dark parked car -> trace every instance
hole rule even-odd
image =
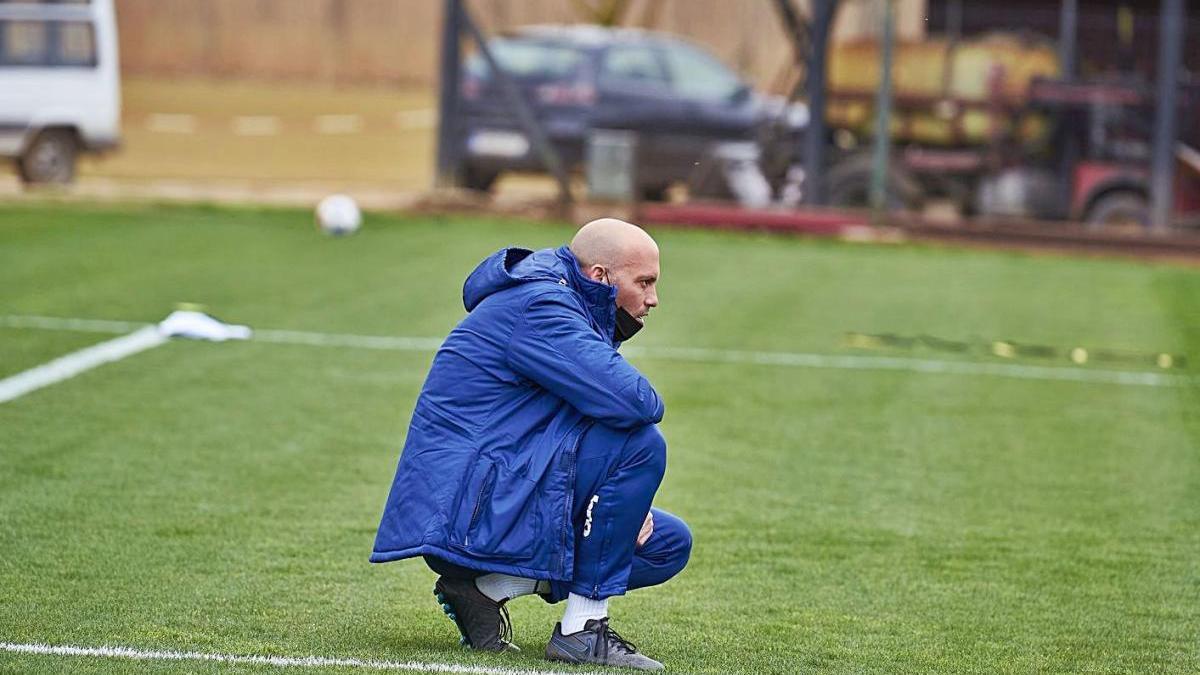
[[[721,62],[704,50],[672,36],[633,29],[610,29],[586,26],[533,26],[490,40],[489,45],[498,62],[517,82],[567,166],[577,171],[582,165],[590,132],[596,129],[637,132],[637,188],[643,198],[660,200],[671,183],[687,181],[717,142],[753,141],[767,118],[780,116],[783,103],[758,96]],[[465,182],[469,187],[487,191],[503,171],[546,171],[480,53],[467,59],[461,88],[463,103],[462,131],[465,156]]]

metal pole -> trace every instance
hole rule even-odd
[[[1065,219],[1073,217],[1072,208],[1074,200],[1074,176],[1080,153],[1079,132],[1073,122],[1079,117],[1072,109],[1068,109],[1059,114],[1059,130],[1062,135],[1058,167],[1060,182],[1058,193],[1057,215]],[[1059,40],[1059,51],[1058,55],[1061,71],[1060,78],[1065,81],[1074,81],[1078,74],[1078,50],[1077,45],[1078,23],[1078,0],[1062,0],[1060,7]]]
[[[883,25],[881,38],[882,44],[879,67],[879,87],[876,100],[876,117],[873,164],[870,196],[872,208],[877,219],[881,218],[887,206],[887,176],[889,159],[891,150],[890,127],[892,100],[892,79],[891,75],[894,45],[894,0],[882,0],[884,7]]]
[[[811,41],[808,34],[808,28],[795,9],[791,0],[776,0],[775,5],[785,29],[788,34],[790,43],[793,49],[794,60],[798,68],[805,68]]]
[[[810,121],[804,137],[804,166],[806,202],[812,205],[825,205],[825,194],[824,173],[826,169],[825,157],[827,148],[825,115],[826,109],[827,56],[830,31],[838,4],[838,0],[812,0],[811,48],[806,76]]]
[[[462,147],[458,131],[459,104],[461,13],[461,0],[444,0],[443,7],[442,41],[440,58],[439,121],[438,125],[435,180],[438,187],[455,187],[461,185],[462,177],[461,165]]]
[[[557,181],[559,193],[559,201],[564,206],[571,203],[572,199],[567,171],[557,151],[550,142],[541,125],[519,88],[495,58],[487,43],[487,39],[465,7],[461,7],[462,24],[475,41],[492,74],[496,79],[540,159]]]
[[[1060,7],[1059,38],[1059,59],[1063,80],[1073,80],[1077,74],[1077,36],[1078,14],[1078,0],[1062,0]]]
[[[1183,0],[1160,0],[1159,48],[1157,75],[1157,98],[1151,167],[1151,226],[1157,233],[1163,233],[1170,227],[1174,198],[1175,150],[1177,131],[1177,115],[1178,73],[1181,60],[1185,11]]]
[[[949,0],[946,6],[945,31],[951,41],[956,42],[960,40],[962,36],[963,26],[963,0]]]

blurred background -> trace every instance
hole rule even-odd
[[[73,184],[72,194],[308,203],[332,191],[349,192],[369,207],[411,207],[432,187],[467,189],[469,199],[651,204],[648,217],[658,221],[781,227],[820,232],[830,216],[811,207],[847,208],[837,222],[907,225],[1062,220],[1086,223],[1088,231],[1130,234],[1188,232],[1200,214],[1200,47],[1200,10],[1194,1],[759,0],[744,2],[653,0],[252,0],[2,0],[0,4],[0,153],[14,158],[17,170],[0,177],[0,195],[18,195],[27,183]],[[713,206],[688,210],[654,206],[687,203]]]
[[[1194,361],[1200,353],[1200,0],[0,0],[0,672],[195,672],[221,657],[267,673],[269,656],[384,659],[445,672],[533,672],[559,610],[532,600],[513,609],[521,653],[490,657],[460,649],[420,563],[372,567],[366,561],[412,408],[442,338],[463,318],[462,279],[501,246],[560,247],[591,217],[614,214],[645,226],[662,246],[661,308],[623,353],[666,399],[671,468],[654,503],[687,519],[697,542],[687,571],[668,585],[620,600],[620,630],[677,673],[1200,672],[1200,389]],[[190,652],[193,661],[122,662],[137,650]]]

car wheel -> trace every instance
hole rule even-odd
[[[473,167],[467,167],[463,174],[463,186],[469,189],[482,192],[490,192],[494,186],[500,174],[500,171],[490,170],[485,170]]]
[[[18,162],[20,176],[27,183],[36,184],[66,184],[74,181],[78,146],[74,132],[63,129],[51,129],[40,132],[29,146]]]
[[[1141,230],[1150,226],[1150,207],[1147,198],[1140,193],[1128,190],[1121,190],[1105,194],[1096,199],[1088,209],[1084,219],[1087,226],[1093,229],[1116,230]]]
[[[668,191],[671,185],[644,185],[639,188],[640,197],[643,201],[652,202],[665,202],[668,198]]]

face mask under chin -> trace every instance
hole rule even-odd
[[[639,331],[643,328],[643,323],[639,321],[632,315],[623,308],[617,306],[616,315],[616,319],[614,329],[614,340],[618,342],[624,342],[630,339]]]
[[[636,318],[622,307],[617,306],[613,336],[614,341],[619,342],[624,342],[629,340],[639,331],[643,328],[643,323]],[[615,287],[612,283],[606,270],[604,273],[604,284]]]

